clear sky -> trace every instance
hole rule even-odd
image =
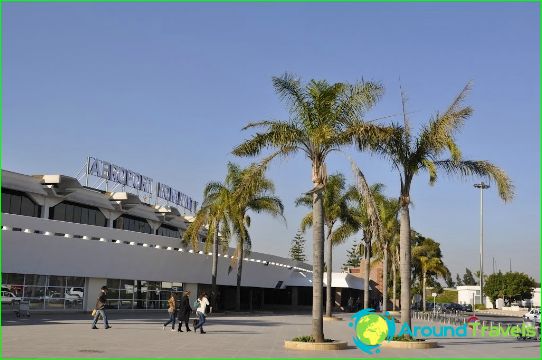
[[[2,51],[3,55],[2,164],[5,169],[29,174],[60,173],[73,176],[89,154],[107,160],[169,184],[199,199],[206,181],[223,179],[226,161],[238,161],[231,154],[232,148],[248,136],[239,129],[250,120],[287,119],[287,110],[272,90],[271,77],[289,71],[307,80],[313,78],[331,81],[354,81],[364,79],[379,81],[387,88],[383,100],[367,115],[367,119],[400,113],[399,80],[407,90],[414,127],[424,123],[435,111],[444,109],[469,79],[475,83],[467,102],[476,110],[458,138],[465,158],[491,160],[506,170],[515,182],[517,196],[511,204],[502,204],[493,188],[486,192],[485,213],[486,234],[485,271],[491,272],[494,257],[498,269],[508,270],[510,258],[513,270],[525,271],[539,280],[540,263],[539,54],[539,4],[184,4],[180,3],[142,4],[23,4],[3,3]],[[472,185],[475,180],[446,179],[443,174],[433,188],[425,175],[416,177],[412,192],[412,224],[415,229],[441,243],[446,263],[454,274],[479,267],[479,193]],[[255,215],[251,229],[254,250],[287,256],[290,242],[306,209],[294,208],[294,198],[311,187],[310,164],[302,155],[287,161],[280,160],[268,171],[286,208],[287,223]],[[398,176],[385,161],[350,151],[371,182],[384,182],[388,196],[398,196]],[[329,172],[341,171],[352,181],[349,165],[341,154],[329,158]],[[334,269],[340,267],[351,242],[336,248]],[[307,254],[311,254],[311,234],[307,233]]]

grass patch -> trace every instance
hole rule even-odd
[[[315,339],[311,336],[299,336],[294,338],[293,337],[292,341],[301,342],[310,342],[314,343],[315,341]],[[331,339],[324,339],[324,342],[332,342],[335,340]]]
[[[395,336],[391,339],[394,341],[411,342],[416,342],[425,341],[425,339],[416,339],[411,337],[407,335],[402,335],[400,336]]]

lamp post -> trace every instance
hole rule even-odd
[[[474,187],[480,189],[480,301],[482,306],[485,306],[484,302],[483,289],[483,190],[488,189],[490,186],[482,181],[482,182],[478,184],[474,184]]]

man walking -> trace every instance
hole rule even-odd
[[[111,327],[108,322],[107,316],[105,312],[105,309],[107,301],[107,295],[108,289],[106,286],[102,286],[101,289],[101,293],[97,300],[95,308],[96,311],[92,326],[92,329],[99,329],[96,325],[99,318],[101,316],[103,320],[104,324],[104,328],[107,329],[111,328]]]

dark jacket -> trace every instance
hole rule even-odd
[[[98,297],[95,308],[97,310],[102,310],[106,307],[107,299],[107,295],[104,293],[100,293],[102,294]]]
[[[179,319],[185,319],[189,318],[192,309],[190,305],[190,301],[188,296],[184,295],[181,300],[179,308],[179,312],[178,315]]]

